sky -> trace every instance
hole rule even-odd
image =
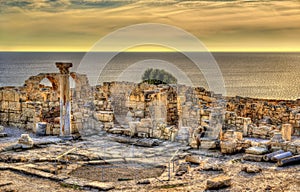
[[[195,36],[206,46],[209,51],[300,51],[300,0],[282,0],[278,1],[270,0],[162,0],[47,0],[0,0],[0,51],[90,51],[95,43],[116,30],[136,24],[155,23],[173,26]],[[167,51],[170,49],[160,46],[148,45],[133,47],[128,51]],[[114,47],[112,46],[109,51],[114,51]]]

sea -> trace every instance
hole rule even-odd
[[[72,62],[73,64],[71,71],[82,73],[94,73],[90,77],[90,81],[99,84],[105,81],[131,81],[136,82],[140,81],[144,70],[148,68],[159,68],[171,73],[178,79],[178,83],[204,87],[210,89],[210,82],[215,80],[217,84],[223,84],[226,91],[226,96],[236,96],[271,99],[296,99],[300,98],[300,52],[290,52],[286,53],[270,52],[225,52],[203,53],[193,53],[197,61],[193,60],[188,54],[165,52],[134,52],[112,53],[58,52],[0,52],[0,87],[7,86],[22,86],[28,77],[42,73],[58,73],[55,62]],[[206,71],[216,71],[214,74]],[[197,65],[198,60],[201,65]]]

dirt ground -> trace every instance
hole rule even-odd
[[[87,178],[92,180],[101,181],[105,181],[105,182],[109,181],[118,182],[116,181],[140,179],[153,178],[159,177],[164,171],[166,167],[158,166],[148,167],[144,167],[140,165],[132,165],[120,164],[118,165],[114,165],[92,166],[84,166],[77,169],[73,172],[70,174],[73,176],[83,178]]]
[[[115,142],[110,140],[109,135],[105,136],[96,136],[76,141],[58,141],[57,138],[48,137],[35,139],[35,142],[46,141],[51,143],[39,145],[31,149],[2,151],[0,154],[0,192],[6,192],[10,191],[19,192],[36,192],[45,191],[49,192],[78,191],[100,191],[104,190],[117,191],[162,191],[167,192],[178,191],[206,191],[206,184],[208,179],[220,176],[225,176],[231,179],[231,185],[227,188],[220,189],[217,191],[225,191],[238,192],[242,191],[255,192],[275,192],[279,191],[296,192],[300,192],[300,165],[292,165],[284,167],[277,167],[276,163],[264,162],[256,162],[244,161],[242,157],[243,153],[232,155],[224,155],[217,151],[189,149],[186,145],[168,142],[163,142],[159,146],[151,147],[136,147],[122,143]],[[190,154],[198,156],[200,160],[200,164],[191,164],[184,174],[176,176],[176,171],[181,163],[185,161],[184,157]],[[18,137],[17,135],[5,138],[0,138],[0,150],[15,143]],[[53,169],[57,162],[56,157],[70,150],[73,152],[67,154],[63,160],[65,165],[61,166],[57,174]],[[178,156],[179,160],[169,166],[168,162],[172,155],[179,150]],[[254,173],[245,171],[245,167],[252,169]],[[143,166],[150,163],[155,166],[149,167]],[[132,166],[132,161],[136,162],[136,166]],[[102,176],[103,167],[106,170]]]
[[[26,175],[21,173],[16,173],[9,171],[0,171],[0,191],[3,192],[48,192],[52,191],[63,192],[69,192],[80,191],[77,189],[72,188],[74,187],[69,187],[65,185],[61,184],[57,182],[51,181],[47,179],[42,179],[37,177],[31,176]]]

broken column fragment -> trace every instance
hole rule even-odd
[[[292,125],[290,124],[284,124],[283,123],[281,132],[282,134],[282,138],[286,141],[291,141],[292,131]]]
[[[270,161],[272,157],[274,157],[276,155],[280,154],[284,152],[283,150],[279,150],[277,151],[276,151],[272,153],[267,154],[263,156],[264,161]]]
[[[72,63],[58,62],[57,61],[56,66],[60,71],[60,136],[70,136],[71,132],[71,112],[70,93],[70,86],[69,79],[70,75],[69,68],[73,67]]]
[[[284,166],[290,164],[296,163],[300,163],[300,155],[298,155],[296,156],[290,157],[282,159],[280,159],[277,163],[278,166]]]
[[[293,155],[289,150],[288,152],[284,152],[274,156],[274,157],[271,158],[272,161],[278,161],[285,158],[291,157]]]

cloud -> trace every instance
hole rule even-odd
[[[19,48],[26,45],[33,48],[46,47],[69,48],[86,50],[102,37],[119,28],[134,24],[145,23],[161,23],[175,26],[183,29],[195,35],[208,46],[211,50],[244,49],[248,47],[258,49],[262,47],[266,49],[272,49],[276,48],[281,49],[300,50],[300,39],[298,34],[300,34],[300,2],[295,0],[281,1],[249,1],[235,0],[229,1],[193,0],[168,0],[162,1],[146,0],[49,0],[12,0],[8,1],[1,1],[0,6],[0,29],[1,33],[0,40],[0,50]]]

